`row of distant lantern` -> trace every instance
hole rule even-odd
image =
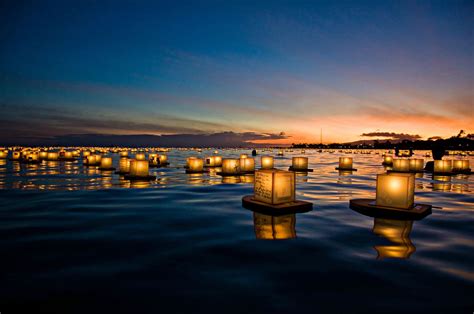
[[[391,166],[393,172],[422,172],[425,170],[425,166],[424,159],[395,159],[391,156],[387,155],[388,156],[384,156],[383,165]],[[434,160],[433,164],[433,168],[432,172],[436,174],[467,173],[471,172],[470,171],[470,164],[469,160],[463,159],[459,160]]]

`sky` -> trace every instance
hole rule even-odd
[[[199,141],[199,136],[230,134],[254,143],[319,143],[321,128],[324,143],[357,141],[362,139],[450,137],[462,130],[474,134],[474,1],[154,1],[33,1],[5,0],[0,2],[0,144],[8,140],[32,141],[75,134],[128,135],[142,134],[183,136],[192,134],[193,141]]]

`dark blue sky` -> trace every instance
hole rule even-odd
[[[287,1],[184,1],[3,1],[0,5],[0,33],[2,44],[0,51],[0,105],[4,114],[0,119],[3,137],[41,137],[74,133],[149,134],[211,133],[227,131],[278,134],[283,131],[291,138],[278,141],[318,141],[320,128],[324,129],[326,141],[358,140],[361,133],[379,131],[419,134],[424,137],[435,135],[448,136],[463,128],[469,130],[474,124],[472,112],[474,83],[474,8],[473,1]]]

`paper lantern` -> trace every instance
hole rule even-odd
[[[149,157],[149,164],[153,166],[159,166],[160,164],[159,160],[159,156],[156,154],[150,154]]]
[[[374,221],[373,233],[377,235],[385,238],[392,243],[389,245],[378,245],[374,247],[378,253],[378,258],[398,258],[407,259],[416,249],[409,237],[412,229],[413,221],[409,220],[399,220],[375,218]]]
[[[100,168],[104,170],[108,169],[112,169],[113,168],[112,163],[112,158],[110,157],[103,157],[102,159],[101,157]]]
[[[95,158],[95,164],[99,165],[101,161],[102,157],[100,154],[95,154],[93,155]]]
[[[39,154],[39,159],[44,160],[46,160],[48,155],[48,152],[44,151],[41,151]]]
[[[276,240],[283,239],[291,239],[296,238],[296,234],[295,227],[296,219],[295,214],[279,216],[272,216],[254,212],[253,216],[254,220],[254,228],[255,234],[257,239]]]
[[[292,168],[295,170],[307,170],[308,168],[308,158],[306,157],[292,157]]]
[[[274,160],[273,156],[262,156],[261,159],[261,168],[264,169],[273,169],[274,167]]]
[[[39,154],[35,152],[34,152],[27,154],[27,158],[26,158],[28,162],[34,162],[39,161]]]
[[[239,174],[240,172],[240,160],[238,159],[223,159],[222,164],[222,173],[227,174]]]
[[[246,154],[241,154],[240,157],[240,159],[248,158],[248,155]]]
[[[214,163],[216,167],[221,167],[222,165],[222,160],[223,160],[221,156],[214,156]]]
[[[392,173],[388,174],[377,174],[376,193],[376,205],[379,206],[391,207],[405,209],[409,209],[413,208],[414,200],[415,178],[413,174],[397,173]]]
[[[135,177],[145,177],[149,176],[149,165],[148,161],[144,160],[137,160],[133,159],[130,163],[130,176]]]
[[[186,167],[190,167],[189,166],[190,161],[197,158],[198,157],[188,157],[186,160]]]
[[[283,150],[279,150],[278,153],[279,156],[283,156],[284,155]]]
[[[453,163],[453,168],[452,170],[457,172],[462,171],[467,171],[470,169],[470,165],[469,160],[454,160]]]
[[[238,161],[240,161],[240,171],[243,172],[251,172],[255,170],[255,162],[254,158],[242,158]]]
[[[203,159],[197,158],[193,158],[189,160],[188,161],[188,170],[194,172],[201,172],[203,171],[204,163]]]
[[[164,164],[168,163],[168,160],[167,155],[161,154],[160,153],[159,158],[160,164]]]
[[[47,160],[50,161],[55,161],[59,159],[59,154],[56,152],[48,152],[47,155]]]
[[[393,163],[393,157],[388,155],[384,156],[384,159],[383,164],[390,165]]]
[[[119,172],[122,173],[129,173],[130,171],[130,159],[126,157],[124,158],[120,158],[119,165]]]
[[[409,162],[409,170],[412,171],[416,171],[420,172],[423,171],[424,163],[424,159],[410,159]]]
[[[8,155],[8,151],[0,150],[0,159],[6,159]]]
[[[119,155],[121,156],[119,157],[128,157],[128,151],[121,151]]]
[[[218,154],[218,150],[214,150],[214,154]]]
[[[96,157],[95,155],[89,155],[85,160],[87,165],[92,166],[97,164]]]
[[[408,159],[393,159],[392,168],[393,171],[402,172],[409,172],[410,168],[410,163]]]
[[[353,168],[353,161],[352,157],[340,157],[339,160],[339,170],[349,170]]]
[[[14,151],[12,154],[12,159],[15,160],[19,160],[21,156],[21,153],[17,151]]]
[[[69,151],[65,151],[67,152],[64,152],[63,157],[65,159],[73,159],[74,157],[73,158],[73,153]]]
[[[255,175],[254,196],[255,200],[274,205],[292,202],[295,202],[295,172],[276,170],[256,170]]]
[[[146,158],[145,154],[141,153],[137,153],[135,156],[135,160],[140,161],[146,160]]]
[[[437,173],[449,173],[451,172],[453,167],[452,164],[452,160],[435,160],[434,163],[434,172]]]

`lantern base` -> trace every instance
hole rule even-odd
[[[275,216],[291,214],[296,213],[301,213],[308,212],[312,210],[313,204],[309,202],[295,200],[297,201],[282,204],[274,205],[269,204],[265,203],[255,200],[253,195],[247,195],[242,198],[242,206],[247,209],[258,212],[263,214],[267,214]]]
[[[203,166],[206,168],[218,168],[222,167],[222,165],[214,166],[208,165]]]
[[[353,168],[345,168],[337,167],[334,169],[342,171],[357,171],[357,169]]]
[[[57,160],[62,161],[74,161],[77,159],[75,158],[60,158]]]
[[[290,171],[299,172],[313,172],[313,169],[296,169],[291,166],[290,166],[288,170]]]
[[[98,165],[96,164],[83,164],[84,167],[98,167]]]
[[[116,171],[113,173],[121,175],[126,175],[130,173],[128,172]]]
[[[216,172],[216,174],[224,177],[227,176],[239,176],[243,174],[239,172],[240,173],[228,173],[220,172]]]
[[[441,176],[451,176],[457,174],[453,172],[436,172],[430,171],[427,173],[431,173],[432,175]]]
[[[98,170],[105,171],[113,171],[117,169],[113,167],[109,168],[103,168],[99,167]]]
[[[426,171],[422,170],[415,170],[403,171],[391,170],[387,170],[387,173],[414,173],[414,174],[419,173],[423,173]]]
[[[382,162],[382,165],[385,166],[393,166],[393,163],[388,163]]]
[[[194,174],[205,173],[208,171],[204,170],[198,171],[186,169],[185,172],[187,174]]]
[[[470,174],[468,175],[472,174],[472,173],[471,169],[468,169],[464,170],[453,170],[453,173],[454,175],[459,174]]]
[[[15,161],[20,161],[20,163],[25,164],[39,164],[43,162],[40,160],[34,160],[30,161],[26,160],[12,160]]]
[[[352,199],[349,206],[351,209],[365,215],[372,217],[381,218],[385,218],[403,220],[419,220],[431,214],[432,205],[420,204],[416,204],[410,209],[402,209],[390,207],[375,205],[375,199]]]
[[[245,175],[254,174],[255,172],[255,170],[251,170],[253,171],[242,171],[238,174],[241,175]]]
[[[138,176],[130,175],[126,175],[123,177],[127,180],[134,181],[142,181],[147,180],[147,181],[151,180],[155,180],[156,178],[157,177],[152,175],[144,176]]]

